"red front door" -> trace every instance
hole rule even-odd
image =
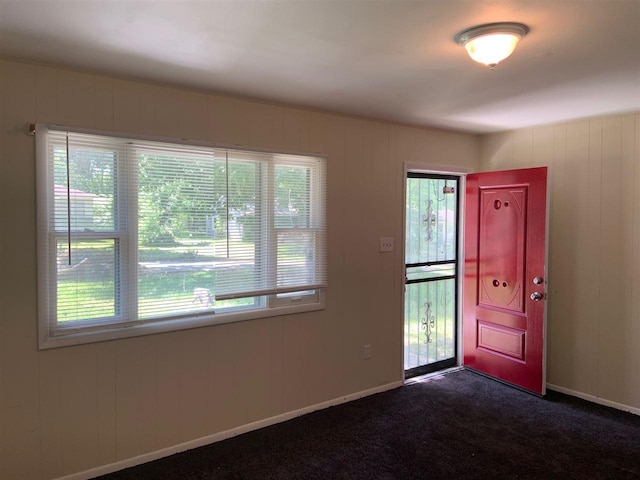
[[[466,177],[464,288],[463,299],[463,362],[465,366],[541,395],[545,394],[544,356],[545,284],[546,201],[547,167],[473,174]]]

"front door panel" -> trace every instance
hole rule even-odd
[[[464,365],[539,394],[544,394],[544,290],[546,223],[546,167],[541,168],[472,174],[467,177],[465,224],[465,266],[463,327],[464,349]]]
[[[501,308],[515,312],[523,312],[524,302],[523,294],[524,274],[524,255],[526,224],[526,209],[527,191],[526,187],[512,187],[514,188],[481,189],[480,219],[479,260],[480,305]]]

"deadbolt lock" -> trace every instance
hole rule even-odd
[[[535,278],[534,276],[533,282],[534,284],[539,285],[543,283],[544,281],[542,277],[536,276]]]

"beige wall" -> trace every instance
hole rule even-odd
[[[559,124],[483,136],[481,140],[481,163],[483,171],[549,165],[551,194],[550,213],[548,332],[548,382],[566,389],[635,408],[640,410],[640,113]]]
[[[479,140],[476,136],[406,127],[212,95],[15,62],[0,62],[0,263],[0,479],[49,479],[126,459],[335,398],[402,380],[402,260],[399,247],[393,254],[378,254],[379,236],[394,236],[398,245],[402,236],[402,210],[403,162],[478,168]],[[36,350],[36,296],[34,138],[25,134],[27,122],[52,123],[96,129],[233,143],[245,146],[328,154],[329,244],[329,287],[326,311],[315,312],[44,351]],[[363,360],[363,344],[373,345],[373,359]]]

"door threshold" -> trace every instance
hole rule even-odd
[[[404,381],[404,385],[410,385],[415,383],[419,383],[432,380],[437,377],[441,377],[447,374],[458,371],[463,370],[465,366],[457,366],[448,368],[419,376],[409,378]]]

